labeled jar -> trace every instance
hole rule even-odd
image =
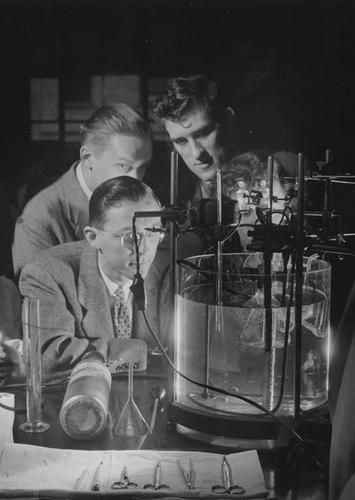
[[[111,375],[101,354],[94,352],[90,352],[73,369],[64,397],[59,417],[61,425],[66,434],[75,439],[84,440],[92,439],[100,434],[106,428],[108,417],[108,411],[111,383]]]

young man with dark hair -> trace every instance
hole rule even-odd
[[[121,176],[107,181],[97,187],[90,199],[89,207],[90,221],[84,229],[85,240],[63,244],[44,251],[34,260],[23,268],[19,284],[22,295],[40,300],[43,368],[46,373],[62,372],[72,368],[90,349],[100,351],[106,360],[119,356],[123,338],[125,344],[133,337],[151,341],[150,337],[142,317],[138,312],[130,287],[137,271],[135,242],[132,221],[136,211],[160,211],[160,204],[151,189],[139,180],[126,176]],[[145,281],[146,310],[154,329],[157,329],[157,291],[159,276],[152,265],[160,239],[160,233],[148,230],[160,225],[159,217],[137,218],[135,224],[139,254],[140,272]],[[164,322],[164,310],[160,307],[160,317]]]
[[[237,147],[235,139],[235,113],[219,92],[215,83],[200,74],[187,77],[178,77],[169,80],[155,104],[154,111],[155,117],[164,124],[175,149],[179,154],[191,172],[197,176],[198,183],[189,184],[194,189],[187,194],[183,193],[183,198],[207,198],[212,197],[217,169],[220,167],[235,154]]]
[[[141,180],[152,158],[152,139],[149,125],[140,114],[123,102],[98,108],[93,114],[81,127],[80,161],[75,163],[69,170],[54,183],[40,192],[26,205],[22,214],[16,222],[13,246],[13,260],[16,277],[25,263],[32,261],[39,251],[59,244],[82,239],[84,235],[83,230],[88,222],[88,203],[93,190],[101,183],[116,176],[127,175]]]
[[[197,182],[185,183],[185,187],[193,187],[189,192],[185,191],[178,197],[183,200],[194,198],[216,198],[216,173],[219,168],[222,172],[222,182],[225,186],[226,179],[236,191],[239,173],[236,167],[248,154],[236,156],[237,149],[235,127],[235,113],[218,90],[216,83],[201,75],[195,75],[186,77],[178,77],[169,80],[155,104],[154,112],[157,119],[163,123],[176,150],[189,169],[197,178]],[[235,250],[245,250],[251,240],[247,235],[247,231],[251,229],[256,219],[255,213],[250,208],[248,215],[243,215],[243,224],[249,224],[248,230],[239,231],[241,238],[240,244],[235,238]],[[190,236],[189,244],[180,245],[183,257],[193,253],[185,248],[191,247],[195,253],[197,246]],[[247,168],[251,179],[255,174],[254,168],[249,161]],[[276,178],[274,187],[278,194],[284,194]],[[233,198],[228,192],[223,194]],[[250,158],[255,156],[249,153]],[[240,210],[245,208],[239,205]],[[203,246],[200,251],[204,250]]]

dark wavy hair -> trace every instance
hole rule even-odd
[[[242,180],[246,183],[246,187],[250,189],[257,186],[263,180],[267,181],[267,171],[266,164],[262,161],[258,155],[253,152],[245,152],[234,157],[223,165],[222,171],[223,173],[223,179],[224,189],[228,191],[235,188],[234,187],[238,181]]]
[[[217,120],[221,118],[227,107],[225,99],[220,95],[215,82],[202,75],[195,75],[184,77],[177,77],[169,80],[159,97],[155,101],[153,110],[155,118],[162,121],[168,120],[175,121],[180,121],[183,116],[196,108],[200,108],[205,110]]]

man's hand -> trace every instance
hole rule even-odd
[[[0,361],[4,361],[19,365],[23,364],[22,340],[18,339],[12,339],[6,340],[4,336],[3,332],[0,331]]]

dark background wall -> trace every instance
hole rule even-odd
[[[213,78],[229,93],[231,102],[238,112],[239,149],[264,149],[275,151],[282,147],[305,152],[312,160],[323,159],[326,147],[334,150],[337,158],[344,158],[351,164],[355,128],[354,117],[355,92],[354,86],[355,38],[354,34],[355,2],[272,0],[257,1],[221,0],[105,0],[37,1],[1,0],[0,4],[1,70],[0,93],[1,163],[2,180],[12,189],[22,181],[34,160],[40,158],[52,172],[64,171],[78,154],[76,144],[66,148],[63,139],[46,144],[30,141],[30,77],[60,77],[64,87],[72,81],[95,73],[140,74],[145,82],[152,77],[166,77],[191,73],[204,73]]]

